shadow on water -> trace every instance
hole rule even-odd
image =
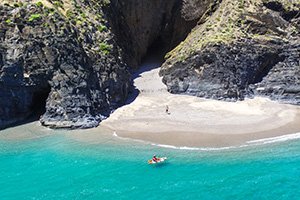
[[[164,162],[162,163],[152,164],[151,167],[154,168],[160,168],[169,167],[171,164],[168,162]]]

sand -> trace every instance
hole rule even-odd
[[[102,122],[100,127],[109,129],[119,137],[137,139],[162,144],[179,146],[206,147],[217,147],[242,144],[248,141],[300,132],[300,110],[299,106],[295,106],[277,103],[265,98],[257,97],[253,99],[246,99],[245,101],[229,102],[209,100],[191,96],[170,94],[158,75],[159,69],[159,65],[149,60],[137,74],[133,84],[140,93],[132,98],[128,104],[118,109],[107,119]],[[168,106],[169,113],[165,112]]]
[[[203,99],[191,96],[170,94],[158,75],[159,69],[159,65],[155,60],[146,62],[137,74],[134,83],[137,92],[130,97],[126,105],[119,108],[112,113],[109,118],[101,122],[100,126],[94,129],[68,131],[64,130],[61,131],[53,130],[43,127],[37,121],[1,131],[0,140],[23,140],[32,139],[57,134],[62,134],[71,139],[83,142],[98,144],[105,143],[110,140],[118,143],[119,139],[133,139],[157,144],[170,145],[180,147],[219,147],[238,146],[246,144],[252,141],[281,136],[278,141],[283,141],[287,138],[300,138],[300,106],[287,105],[278,103],[265,98],[257,98],[236,102],[228,102]],[[165,111],[168,106],[168,113]],[[295,137],[295,133],[299,133]]]

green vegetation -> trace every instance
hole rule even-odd
[[[52,14],[56,12],[57,11],[53,8],[50,8],[46,11],[51,14]]]
[[[81,18],[86,19],[87,18],[86,14],[82,12],[83,13],[80,13]]]
[[[29,17],[28,21],[31,22],[36,21],[41,19],[41,14],[33,14]]]
[[[8,24],[11,24],[12,22],[12,20],[11,19],[7,19],[5,22]]]
[[[54,7],[58,8],[62,8],[63,10],[64,6],[64,5],[62,1],[54,1],[53,3]]]
[[[101,52],[105,55],[109,54],[110,50],[111,50],[111,46],[104,42],[102,42],[99,44],[99,48]]]
[[[21,2],[17,2],[19,3],[14,3],[14,7],[22,7],[23,5],[23,3]]]
[[[103,0],[103,5],[106,6],[110,4],[110,0]]]
[[[165,59],[172,58],[180,61],[184,60],[192,54],[202,49],[206,46],[212,44],[224,43],[228,43],[234,41],[235,39],[244,35],[244,33],[240,27],[244,25],[238,24],[240,18],[244,11],[245,4],[244,0],[226,0],[221,3],[216,11],[208,18],[206,22],[194,29],[184,42],[179,45],[173,50],[166,55]]]
[[[300,0],[222,0],[219,4],[214,12],[208,17],[202,17],[201,22],[197,27],[193,29],[186,39],[173,50],[166,54],[165,58],[170,60],[168,61],[172,63],[184,60],[196,52],[202,51],[207,46],[219,44],[229,44],[237,41],[242,38],[251,38],[259,40],[270,41],[279,33],[273,31],[273,29],[269,28],[266,22],[261,22],[261,18],[256,14],[262,12],[262,9],[266,9],[263,5],[263,3],[274,1],[277,1],[282,4],[285,10],[293,8],[299,10],[300,8]],[[256,23],[261,24],[265,24],[266,32],[258,33],[260,32],[252,32],[251,26]],[[294,33],[298,30],[294,27],[290,27],[290,33]]]
[[[75,14],[71,11],[73,10],[68,9],[70,10],[67,10],[66,15],[69,19],[71,17]]]
[[[80,26],[81,25],[84,23],[80,20],[78,19],[77,19],[75,24]]]
[[[51,26],[47,23],[44,23],[43,25],[44,27],[48,27]]]
[[[101,9],[111,3],[110,0],[93,0],[89,1],[67,0],[35,0],[30,2],[24,3],[30,8],[26,14],[21,20],[29,23],[41,26],[48,29],[55,29],[55,34],[61,35],[74,33],[74,37],[76,37],[77,41],[82,44],[83,48],[96,56],[101,56],[110,54],[113,48],[112,44],[109,44],[107,39],[110,38],[109,29],[107,21]],[[15,16],[8,16],[3,20],[7,25],[14,24]],[[11,6],[19,7],[23,5],[17,1],[6,0],[4,0],[3,4],[7,2]],[[57,23],[58,27],[52,26]]]
[[[98,31],[103,32],[107,30],[107,27],[103,25],[99,25],[98,27]]]
[[[36,3],[36,6],[39,7],[43,7],[43,3],[39,1],[39,2]]]

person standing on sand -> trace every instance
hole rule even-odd
[[[167,104],[166,106],[166,110],[165,110],[167,114],[171,114],[169,112],[169,108]]]

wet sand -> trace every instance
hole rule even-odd
[[[5,140],[13,140],[11,141],[20,140],[27,140],[39,138],[43,137],[48,136],[54,133],[53,131],[40,125],[39,121],[34,121],[36,122],[25,123],[27,124],[20,125],[13,127],[7,128],[3,130],[0,131],[0,140],[4,141]]]

